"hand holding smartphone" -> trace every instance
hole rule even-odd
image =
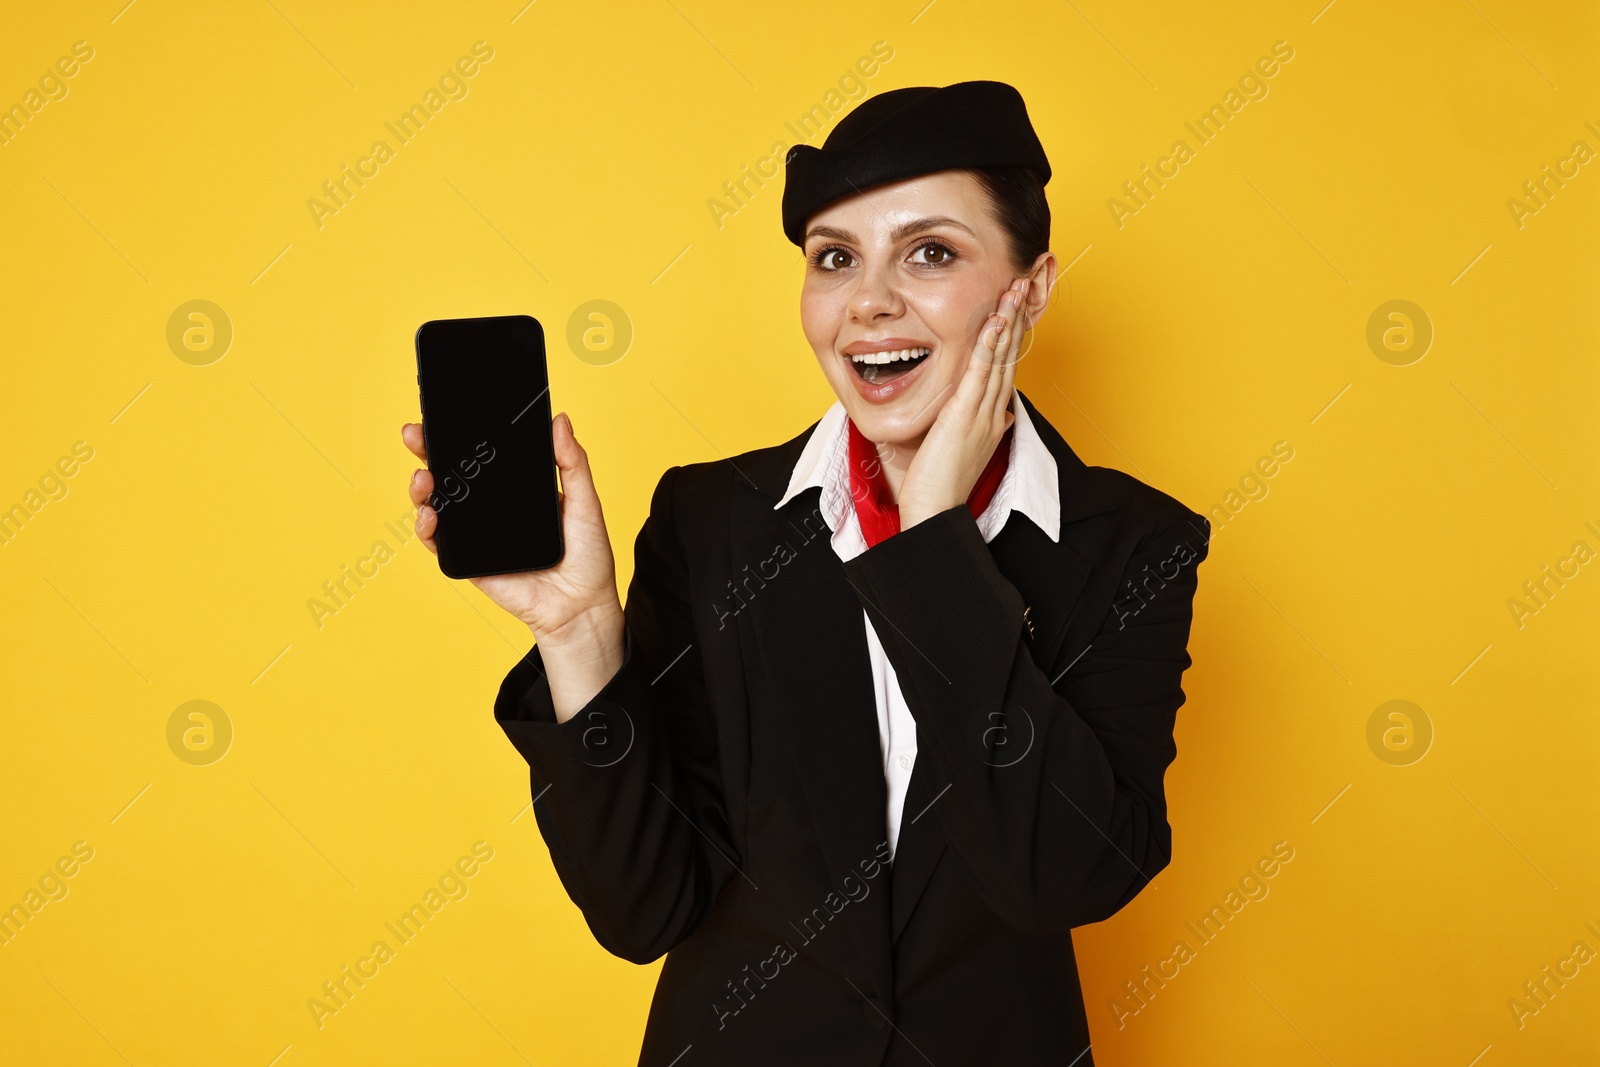
[[[402,439],[412,454],[429,466],[412,474],[408,495],[418,510],[416,529],[422,544],[439,557],[441,569],[448,577],[463,577],[534,632],[559,722],[568,721],[599,692],[622,664],[624,624],[611,547],[588,458],[565,413],[552,422],[542,328],[530,317],[430,321],[417,331],[418,379],[425,422],[403,424]]]

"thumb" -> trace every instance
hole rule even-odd
[[[562,489],[569,505],[574,505],[582,509],[598,508],[598,500],[587,453],[577,441],[568,415],[562,411],[551,425],[555,459],[560,473]]]

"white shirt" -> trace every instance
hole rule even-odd
[[[985,542],[992,541],[1015,511],[1033,521],[1054,542],[1059,541],[1060,509],[1058,474],[1055,460],[1034,429],[1019,394],[1014,391],[1011,408],[1015,418],[1008,466],[988,506],[976,521]],[[848,561],[868,550],[851,500],[848,443],[848,418],[841,403],[836,402],[822,418],[803,449],[777,510],[807,488],[821,487],[820,509],[832,533],[831,546],[842,561]],[[897,843],[906,793],[917,755],[916,725],[870,617],[863,610],[877,713],[879,737],[887,788],[886,833],[892,859]]]

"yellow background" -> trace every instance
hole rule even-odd
[[[19,901],[78,840],[95,854],[0,952],[0,1060],[92,1064],[633,1063],[656,973],[605,956],[563,894],[531,817],[525,768],[492,719],[491,699],[529,634],[384,526],[408,517],[399,423],[416,417],[412,332],[425,318],[530,312],[547,324],[556,408],[568,410],[595,463],[625,581],[650,490],[664,468],[787,440],[831,401],[797,325],[801,257],[780,235],[777,181],[717,226],[707,204],[881,39],[894,49],[870,90],[996,76],[1020,87],[1057,170],[1049,189],[1066,281],[1019,381],[1087,462],[1125,469],[1207,512],[1280,440],[1295,454],[1219,532],[1202,575],[1170,792],[1173,865],[1115,919],[1075,934],[1098,1064],[1600,1064],[1600,963],[1590,962],[1519,1029],[1506,1002],[1600,927],[1595,761],[1600,565],[1589,563],[1519,629],[1506,603],[1600,526],[1595,420],[1598,165],[1589,164],[1520,229],[1505,202],[1600,126],[1595,6],[1482,0],[1407,4],[982,4],[966,0],[770,5],[705,1],[351,6],[261,0],[226,6],[110,2],[9,9],[0,38],[0,104],[17,101],[80,39],[95,55],[0,153],[5,242],[0,508],[19,502],[78,440],[95,453],[0,551],[6,621],[0,906]],[[495,849],[469,886],[319,1029],[306,1005],[479,840]],[[306,205],[480,39],[494,59],[320,229]],[[1111,1003],[1280,840],[1295,859],[1121,1029]],[[1393,367],[1367,347],[1367,318],[1393,298],[1420,305],[1436,333],[1424,359]],[[636,336],[619,362],[580,361],[563,339],[571,311],[598,298],[624,308]],[[196,698],[221,706],[235,733],[223,760],[192,767],[167,747],[168,717]],[[1435,738],[1419,763],[1390,766],[1367,746],[1368,717],[1393,698],[1422,707]],[[222,360],[196,367],[168,349],[168,316],[195,298],[224,308],[235,336]],[[1215,141],[1200,148],[1184,130],[1280,40],[1295,53]],[[1196,157],[1120,229],[1106,203],[1182,137]],[[399,554],[318,629],[306,602],[381,539]]]

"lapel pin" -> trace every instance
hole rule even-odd
[[[1023,615],[1023,621],[1027,631],[1028,637],[1031,641],[1035,636],[1035,628],[1031,617],[1032,607],[1030,605],[1025,607]]]

